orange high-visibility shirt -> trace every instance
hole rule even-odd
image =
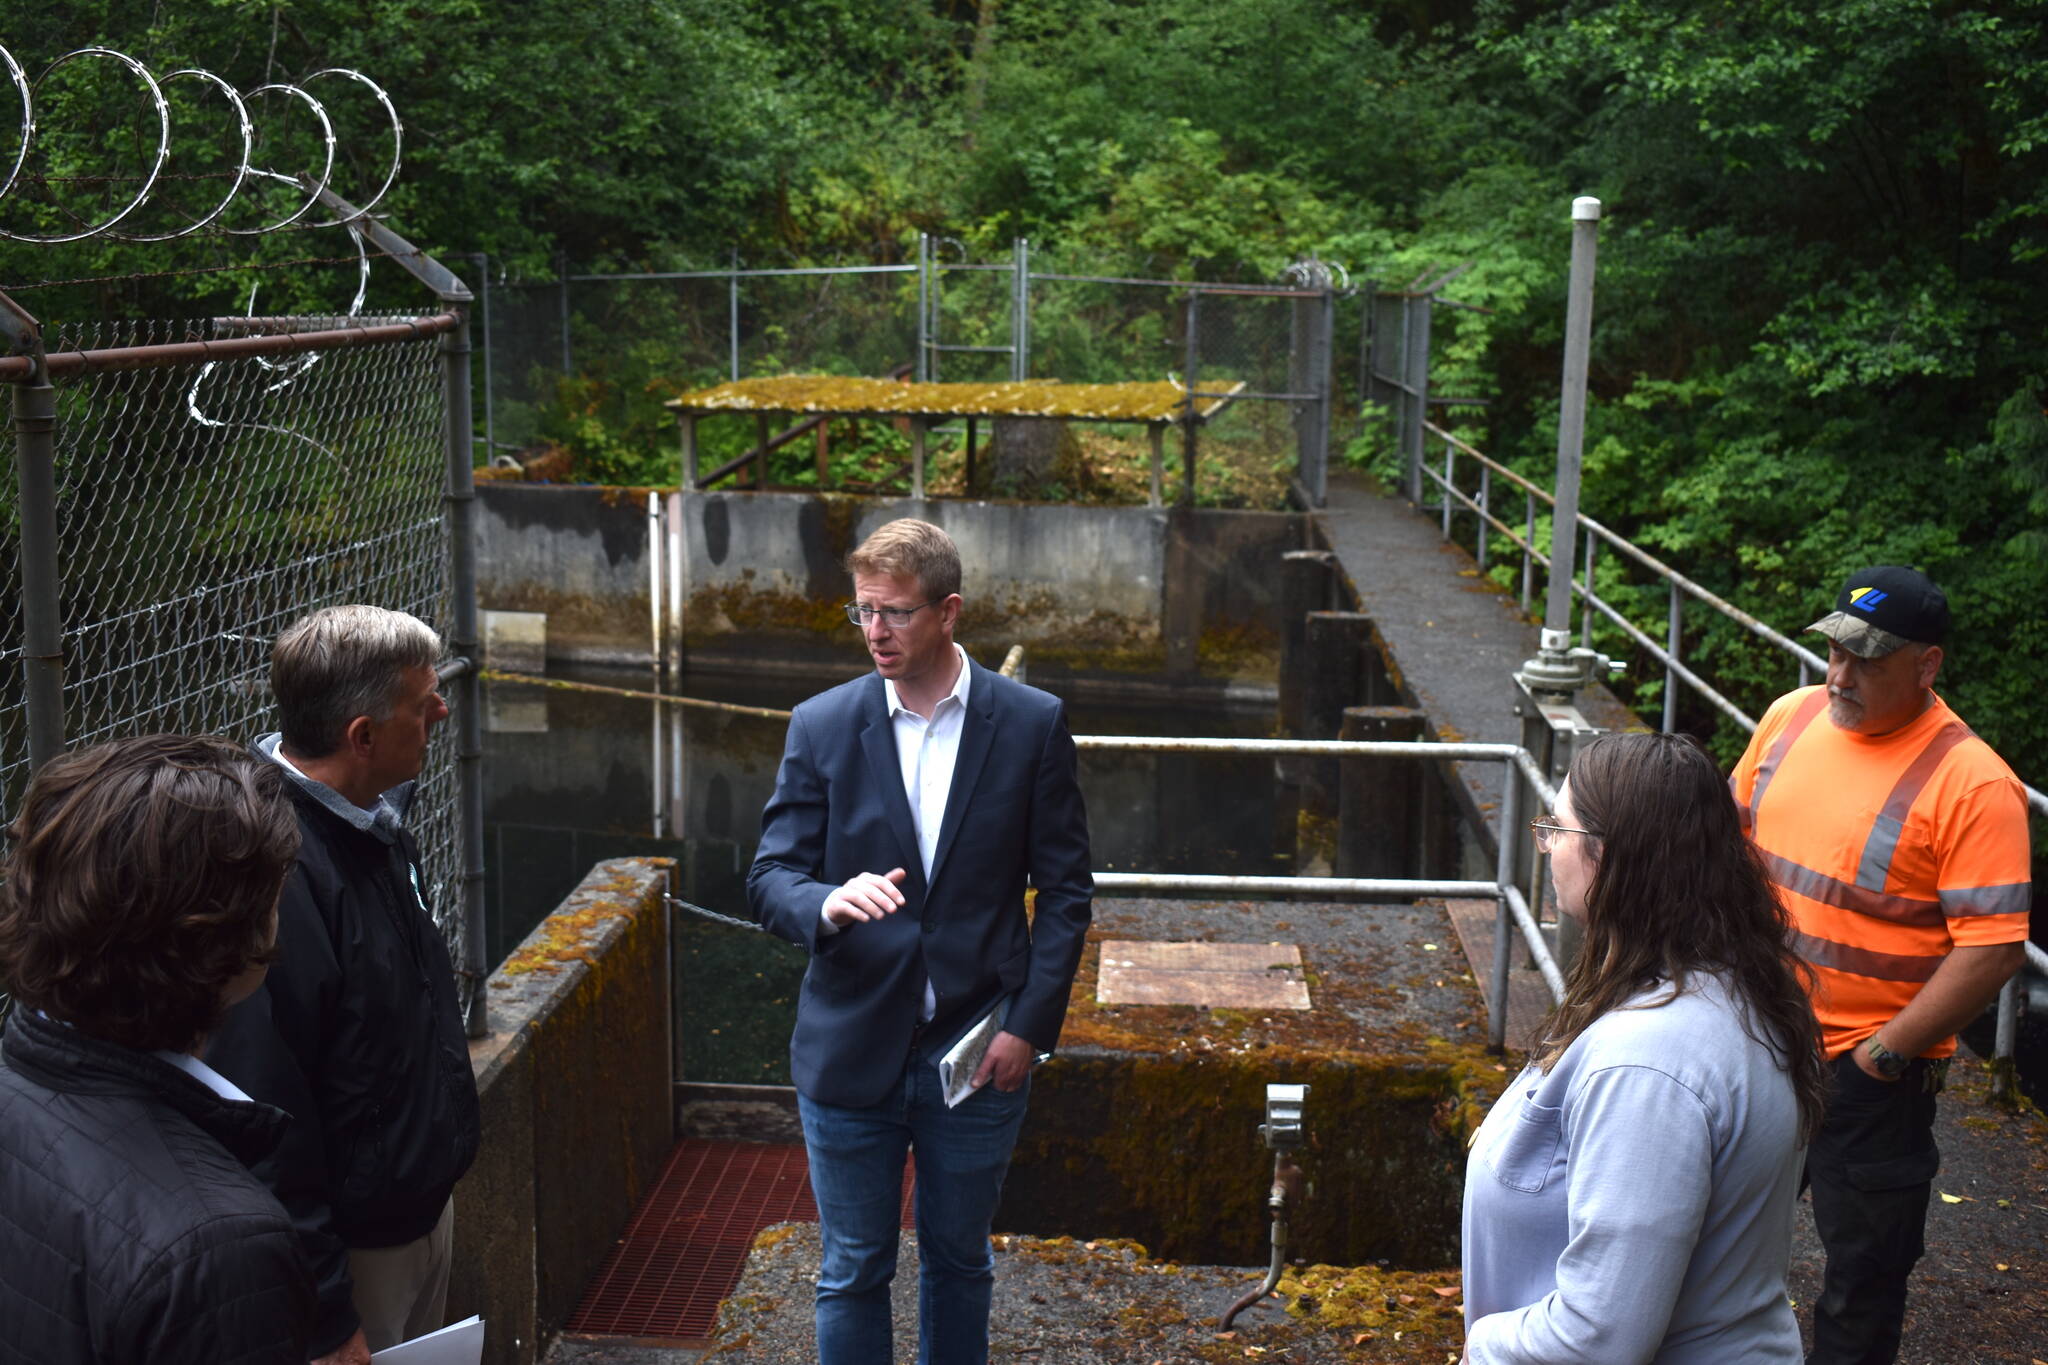
[[[2009,943],[2027,938],[2032,892],[2025,792],[2010,768],[1937,697],[1913,723],[1875,738],[1840,729],[1828,719],[1824,685],[1792,691],[1770,707],[1730,779],[1736,803],[1793,920],[1797,950],[1815,970],[1814,1004],[1827,1056],[1837,1056],[1872,1035],[1911,1001],[1953,947]],[[1956,1047],[1951,1036],[1922,1055],[1947,1057]]]

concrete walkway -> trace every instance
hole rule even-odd
[[[1537,651],[1539,627],[1521,617],[1519,599],[1483,577],[1468,550],[1442,540],[1439,520],[1418,512],[1404,498],[1383,496],[1372,480],[1357,471],[1343,470],[1330,474],[1327,505],[1315,517],[1356,594],[1360,612],[1372,618],[1389,653],[1396,678],[1430,720],[1438,740],[1519,743],[1520,719],[1512,712],[1514,671]],[[1468,814],[1490,825],[1499,800],[1501,765],[1490,763],[1459,764]],[[1595,687],[1581,695],[1581,709],[1593,725],[1620,730],[1640,723],[1605,687]],[[1539,565],[1533,589],[1539,604],[1545,585]]]

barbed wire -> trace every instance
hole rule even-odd
[[[303,223],[333,179],[339,144],[326,104],[306,88],[318,82],[351,81],[369,92],[389,125],[392,153],[381,182],[358,208],[358,215],[370,212],[394,185],[402,165],[404,126],[387,92],[371,78],[350,68],[328,67],[294,82],[268,82],[243,93],[217,74],[195,67],[179,69],[159,78],[136,58],[104,46],[87,46],[58,56],[33,81],[13,55],[0,46],[0,65],[19,100],[21,137],[14,159],[0,183],[0,205],[25,184],[90,183],[141,185],[120,207],[90,223],[58,205],[78,230],[46,234],[18,232],[0,224],[0,239],[50,246],[102,238],[131,242],[165,242],[189,236],[218,223],[218,232],[236,236],[259,236],[291,228],[349,228],[353,217]],[[30,164],[39,131],[38,100],[52,73],[87,58],[113,62],[134,77],[147,93],[155,127],[155,150],[143,175],[41,177],[22,173]],[[174,119],[163,88],[179,80],[201,83],[224,101],[232,113],[240,148],[232,167],[213,176],[164,174],[171,157]],[[259,130],[249,108],[272,97],[302,108],[318,127],[319,173],[293,174],[256,163]],[[226,179],[228,191],[205,211],[175,229],[154,233],[115,230],[146,207],[161,185],[209,178]],[[282,184],[303,196],[288,213],[252,227],[226,226],[222,217],[252,183]]]

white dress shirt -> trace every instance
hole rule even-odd
[[[905,792],[915,828],[922,871],[928,884],[958,756],[972,672],[963,648],[954,643],[959,669],[953,689],[938,701],[929,720],[903,705],[892,679],[884,679],[885,702],[894,735]],[[919,1019],[928,1021],[936,1011],[935,992],[927,979]],[[821,905],[820,933],[836,933],[841,928],[824,915]]]

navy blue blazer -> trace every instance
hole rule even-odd
[[[1004,1027],[1045,1052],[1057,1044],[1091,916],[1090,850],[1075,750],[1059,700],[967,661],[971,677],[956,766],[927,886],[880,675],[872,673],[813,697],[795,709],[748,884],[750,906],[763,927],[811,952],[790,1047],[793,1079],[800,1092],[822,1103],[855,1108],[878,1103],[894,1083],[908,1054],[927,976],[937,1003],[926,1037],[938,1050],[948,1046],[1003,996],[1012,996]],[[884,873],[904,867],[904,904],[894,914],[820,935],[820,910],[829,892],[861,872]],[[1037,890],[1033,918],[1027,923],[1024,901],[1027,880]]]

